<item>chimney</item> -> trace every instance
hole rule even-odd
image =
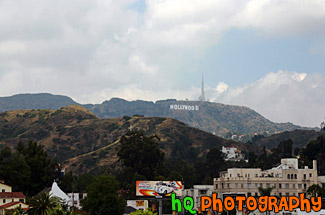
[[[317,160],[313,160],[313,170],[317,170]]]

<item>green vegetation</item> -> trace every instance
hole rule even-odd
[[[144,210],[146,211],[142,210],[138,210],[134,212],[129,213],[131,214],[129,215],[157,215],[157,213],[155,213],[150,210]]]
[[[124,199],[119,197],[118,194],[119,186],[117,180],[112,176],[98,176],[87,188],[87,196],[82,202],[83,209],[89,214],[96,214],[101,215],[112,214],[121,215],[123,214],[126,203]]]
[[[30,208],[28,211],[28,215],[47,215],[54,214],[53,212],[58,206],[59,205],[64,203],[62,202],[61,202],[60,198],[53,196],[46,192],[43,192],[39,194],[30,199],[29,203],[30,207]]]
[[[48,157],[42,146],[35,142],[30,141],[26,146],[21,142],[18,143],[16,151],[12,152],[11,148],[5,148],[0,151],[0,175],[6,182],[12,186],[14,190],[19,191],[23,190],[28,196],[32,196],[36,194],[42,190],[45,186],[50,186],[53,181],[59,174],[55,167],[56,163],[49,158]]]

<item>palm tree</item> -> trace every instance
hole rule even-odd
[[[271,193],[274,188],[274,187],[265,188],[265,189],[261,187],[259,187],[258,190],[261,196],[271,196]]]
[[[265,188],[259,187],[258,190],[261,196],[271,196],[271,193],[274,188],[275,187],[270,187],[263,189]],[[270,214],[270,212],[268,211],[266,211],[266,214]]]
[[[30,203],[30,207],[32,207],[28,210],[28,214],[31,215],[49,215],[53,209],[57,207],[58,205],[62,204],[62,202],[60,198],[53,196],[46,192],[43,192],[31,198]]]

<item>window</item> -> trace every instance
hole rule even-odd
[[[244,184],[241,184],[241,188],[244,188]]]
[[[289,193],[286,193],[287,198],[289,195]]]
[[[289,188],[289,184],[285,184],[285,188],[288,189]]]
[[[222,185],[222,190],[224,187],[224,183],[220,184]]]
[[[250,178],[250,174],[248,174],[248,178]]]
[[[251,188],[251,183],[248,183],[247,186],[247,188]]]
[[[229,177],[232,177],[231,173],[230,175],[229,173]]]
[[[263,184],[261,183],[260,182],[260,187],[263,188]]]
[[[207,192],[207,190],[200,190],[200,194],[203,195],[205,195]],[[228,185],[229,185],[229,184],[228,183]]]
[[[292,187],[295,188],[295,184],[293,184]]]
[[[258,174],[255,174],[255,177],[258,177]]]
[[[304,174],[304,179],[306,179],[306,174]]]
[[[279,196],[282,196],[282,194],[283,193],[279,192]]]
[[[257,182],[256,184],[255,182],[255,188],[259,187],[258,186]]]
[[[280,182],[279,187],[280,188],[282,188],[282,184]]]
[[[2,192],[5,192],[5,189],[2,189]]]
[[[304,189],[306,189],[306,184],[304,184]]]
[[[297,174],[295,174],[295,179],[297,179]]]
[[[240,175],[241,174],[237,173],[237,177],[240,177]]]
[[[230,188],[230,184],[228,182],[227,184],[227,188]]]
[[[218,184],[216,184],[215,187],[215,189],[218,189]]]
[[[287,179],[290,179],[290,174],[288,174],[287,177]]]
[[[302,184],[298,184],[298,188],[301,189],[302,188]]]
[[[23,202],[24,204],[24,199],[19,199],[19,202]]]
[[[312,173],[310,173],[309,176],[312,177]]]
[[[293,174],[291,174],[291,179],[293,179]]]
[[[7,200],[3,199],[3,203],[6,203],[6,201]]]
[[[270,184],[268,182],[266,185],[266,188],[270,188]]]
[[[235,188],[238,188],[238,183],[235,183]]]
[[[251,193],[249,192],[248,191],[247,196],[251,196]]]

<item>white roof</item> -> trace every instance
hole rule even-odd
[[[50,193],[52,195],[60,198],[67,203],[71,200],[70,199],[69,196],[62,191],[59,187],[55,181],[54,181],[52,185],[52,187]]]

